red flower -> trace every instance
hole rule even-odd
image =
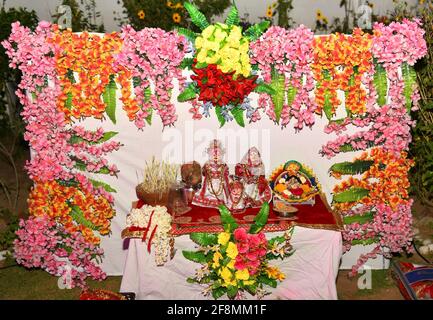
[[[213,63],[204,68],[197,69],[194,62],[193,69],[195,74],[190,77],[196,81],[198,86],[200,89],[200,94],[198,100],[205,102],[210,102],[215,106],[224,106],[230,104],[237,105],[242,103],[245,97],[251,93],[257,85],[255,82],[258,76],[253,76],[246,78],[242,76],[238,76],[236,80],[233,79],[234,71],[229,73],[224,73],[220,70]]]

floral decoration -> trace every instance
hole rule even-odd
[[[259,91],[267,90],[273,92],[273,89],[263,83],[257,83],[257,76],[253,74],[249,54],[249,43],[257,38],[270,25],[268,21],[255,25],[243,32],[239,24],[240,20],[237,9],[234,4],[225,22],[210,25],[203,14],[193,5],[185,2],[185,7],[190,14],[192,22],[203,31],[199,34],[179,27],[178,31],[191,41],[195,49],[193,58],[187,58],[182,62],[183,67],[191,69],[194,74],[190,77],[193,81],[188,84],[178,97],[178,101],[183,102],[191,99],[193,107],[189,110],[194,114],[194,119],[199,119],[204,115],[209,117],[209,109],[214,108],[221,126],[234,119],[240,126],[244,127],[244,110],[248,119],[252,119],[255,111],[249,103],[248,95],[254,90]],[[200,111],[200,105],[199,100],[202,104],[203,111]]]
[[[282,236],[278,236],[268,240],[261,230],[267,222],[269,211],[269,204],[265,202],[254,220],[255,222],[248,230],[243,227],[239,227],[228,209],[224,206],[220,206],[221,220],[225,231],[218,234],[200,233],[191,233],[191,239],[199,245],[198,251],[183,251],[183,255],[188,259],[202,264],[201,268],[197,269],[195,277],[188,278],[188,282],[208,285],[203,292],[204,296],[210,294],[215,300],[226,294],[231,299],[244,299],[246,291],[259,299],[269,293],[264,289],[264,285],[276,288],[279,281],[285,280],[285,275],[276,267],[269,264],[272,259],[283,259],[295,253],[290,243],[292,229],[288,231]]]

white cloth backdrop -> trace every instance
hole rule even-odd
[[[291,242],[296,251],[292,256],[284,260],[272,260],[271,264],[280,268],[287,277],[274,289],[266,286],[265,289],[272,293],[263,299],[337,299],[336,280],[342,249],[341,233],[329,230],[309,229],[301,227],[295,227]],[[154,251],[149,255],[145,244],[139,239],[131,239],[123,277],[120,292],[136,292],[136,299],[167,299],[192,300],[205,299],[202,293],[205,286],[187,283],[186,278],[194,276],[195,270],[200,265],[184,258],[181,252],[183,250],[193,250],[196,246],[186,234],[177,238],[175,244],[176,253],[174,258],[161,267],[157,267],[154,260]],[[283,231],[278,233],[266,234],[268,238],[283,234]],[[246,296],[250,299],[255,299],[250,295]],[[213,299],[211,295],[207,299]]]
[[[104,175],[92,175],[93,178],[105,181],[118,191],[115,195],[115,207],[117,214],[112,221],[112,234],[107,237],[102,237],[102,246],[105,252],[105,256],[102,267],[105,272],[110,275],[121,275],[125,261],[126,251],[122,250],[121,231],[125,228],[126,216],[130,209],[132,201],[136,200],[135,187],[141,178],[144,165],[146,160],[150,160],[152,156],[179,164],[186,161],[196,160],[203,164],[206,160],[204,150],[208,145],[211,139],[217,138],[221,140],[226,149],[226,160],[232,171],[236,162],[241,160],[249,147],[256,146],[260,150],[268,175],[277,167],[289,160],[296,160],[312,168],[321,184],[329,202],[332,200],[330,192],[337,181],[330,177],[327,171],[334,162],[352,160],[356,153],[342,154],[329,160],[319,155],[319,151],[326,142],[336,137],[336,134],[324,134],[324,127],[328,122],[325,117],[316,116],[316,122],[312,129],[307,127],[297,133],[293,128],[293,122],[283,129],[276,125],[264,114],[260,122],[248,124],[243,129],[233,121],[220,128],[216,115],[211,111],[211,117],[198,120],[192,120],[192,116],[188,111],[190,107],[189,103],[181,103],[175,102],[178,116],[175,126],[163,129],[161,121],[154,112],[153,123],[140,132],[128,118],[122,108],[119,91],[117,95],[116,126],[109,119],[102,121],[87,118],[82,124],[87,128],[93,130],[101,126],[107,131],[116,131],[120,133],[113,138],[121,142],[124,146],[107,157],[110,163],[115,163],[120,171],[117,178]],[[254,93],[250,95],[252,106],[257,106],[258,95]],[[179,92],[176,83],[171,101],[175,101]],[[342,116],[346,113],[342,105],[337,112]],[[353,128],[348,128],[347,133],[355,132]],[[344,94],[340,93],[340,97],[344,102]]]

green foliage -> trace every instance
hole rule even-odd
[[[201,12],[200,12],[198,8],[192,4],[185,2],[184,5],[185,8],[188,12],[193,23],[202,30],[203,30],[209,26],[209,22],[207,20],[205,15]]]
[[[269,27],[270,23],[269,21],[262,21],[261,23],[255,24],[250,27],[245,31],[245,35],[249,40],[250,41],[254,41],[258,39],[267,29]]]
[[[330,101],[330,93],[328,89],[326,89],[325,92],[324,103],[323,110],[328,120],[331,120],[333,115],[333,107]],[[331,80],[331,78],[330,74],[328,70],[323,70],[323,75],[325,80]]]
[[[84,217],[84,213],[82,211],[79,207],[74,205],[75,206],[72,206],[70,214],[72,218],[76,223],[84,226],[93,230],[98,231],[96,230],[100,229],[91,222]]]
[[[203,246],[207,246],[217,244],[218,239],[216,234],[206,233],[201,233],[195,232],[197,233],[192,233],[190,234],[190,238],[191,240],[199,245]]]
[[[104,102],[106,105],[106,111],[107,115],[114,124],[116,124],[116,91],[117,87],[112,74],[110,77],[110,81],[105,88],[104,92],[103,93],[103,98]]]
[[[275,92],[276,93],[271,96],[274,106],[274,111],[276,118],[276,122],[279,123],[283,106],[284,105],[285,93],[285,77],[283,74],[279,74],[278,71],[273,68],[272,67],[271,76],[271,86]]]
[[[225,232],[229,232],[230,233],[234,231],[238,226],[238,225],[235,220],[231,213],[226,206],[222,205],[220,205],[219,208],[221,219],[224,229]]]
[[[255,234],[261,231],[266,224],[269,214],[269,203],[265,202],[264,202],[259,212],[254,219],[254,224],[252,224],[249,230],[249,233]]]
[[[212,297],[216,300],[223,296],[226,292],[226,289],[223,287],[219,287],[212,290]]]
[[[233,4],[229,13],[225,21],[225,24],[229,26],[234,25],[238,25],[240,21],[239,14],[236,5]]]
[[[368,170],[374,162],[375,161],[369,160],[356,160],[353,162],[347,162],[349,161],[333,164],[329,170],[331,172],[333,172],[346,175],[353,175],[362,173]]]
[[[406,103],[406,107],[409,114],[411,112],[412,102],[411,97],[417,84],[416,81],[416,73],[414,67],[411,66],[406,63],[403,63],[401,67],[402,69],[402,74],[404,82],[404,94]]]
[[[217,116],[217,118],[220,124],[220,128],[223,127],[226,122],[225,118],[224,117],[221,112],[221,107],[215,107],[215,112]]]
[[[261,274],[258,278],[258,281],[267,285],[273,288],[276,288],[277,286],[277,281],[266,276],[262,275]]]
[[[360,200],[369,195],[369,190],[362,188],[357,187],[353,187],[343,192],[342,192],[334,194],[333,199],[334,202],[342,203],[343,202],[355,202]]]
[[[87,167],[85,163],[81,160],[77,159],[73,159],[75,162],[74,168],[81,171],[87,171]],[[110,172],[109,168],[107,166],[103,166],[99,171],[93,173],[100,174],[109,174]]]
[[[118,0],[123,6],[122,16],[126,16],[126,19],[119,17],[115,17],[115,20],[119,22],[119,25],[131,24],[136,30],[140,30],[146,27],[153,28],[160,28],[169,31],[179,27],[186,28],[195,28],[194,32],[201,30],[192,25],[192,21],[187,10],[185,5],[182,0],[163,1],[159,0]],[[213,17],[221,15],[231,4],[231,0],[209,0],[205,1],[199,0],[193,0],[189,3],[194,5],[204,16],[207,21],[212,21]],[[180,22],[175,22],[173,18],[175,14],[180,16]],[[138,15],[142,9],[144,17]]]
[[[90,182],[92,183],[93,187],[97,188],[99,187],[103,187],[105,191],[109,192],[113,192],[116,193],[117,191],[108,184],[101,181],[98,181],[93,179],[89,179]]]
[[[379,238],[375,238],[374,236],[374,238],[359,240],[354,240],[350,243],[353,245],[368,245],[372,244],[377,243],[379,242]]]
[[[385,105],[386,104],[387,92],[388,88],[387,79],[387,75],[385,70],[381,64],[375,62],[374,67],[375,67],[375,71],[373,79],[373,82],[376,89],[378,95],[377,99],[377,103],[381,106]]]
[[[210,256],[211,255],[206,255],[202,252],[200,251],[194,252],[196,251],[189,251],[183,250],[182,253],[185,258],[189,260],[194,262],[203,264],[207,262]]]
[[[0,232],[0,251],[7,250],[11,252],[13,251],[13,243],[14,241],[17,237],[15,233],[19,228],[19,220],[17,216],[12,214],[10,214],[10,219],[7,223],[7,225],[5,229]],[[1,210],[3,211],[0,211],[2,217],[3,215],[6,210]]]
[[[272,85],[261,82],[255,87],[254,91],[258,93],[265,93],[271,95],[272,95],[276,94],[276,90],[272,87]]]
[[[297,93],[297,89],[291,84],[289,84],[287,90],[287,102],[288,106],[291,106]]]
[[[196,39],[197,35],[196,33],[188,29],[181,27],[177,27],[176,30],[178,33],[184,36],[190,41],[194,43],[195,39]],[[187,58],[190,59],[192,58]]]
[[[242,127],[245,127],[244,118],[243,116],[244,110],[242,109],[238,106],[236,106],[236,107],[230,110],[230,111],[238,125]]]
[[[367,212],[362,215],[357,215],[344,217],[343,220],[344,224],[350,224],[355,223],[364,224],[373,220],[374,216],[374,212],[372,211],[368,211],[370,212]]]
[[[182,69],[185,69],[192,70],[192,67],[194,58],[184,58],[180,65],[181,70]]]
[[[180,102],[184,102],[195,98],[197,94],[198,88],[193,84],[195,83],[191,83],[178,95],[177,100]]]
[[[102,143],[107,141],[114,137],[114,136],[118,134],[118,132],[112,131],[108,131],[103,134],[103,136],[97,141],[88,141],[79,136],[73,135],[69,141],[70,144],[75,144],[83,142],[85,142],[91,145],[94,145]]]

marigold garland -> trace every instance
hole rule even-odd
[[[28,201],[29,211],[30,215],[41,217],[48,216],[63,224],[68,232],[81,232],[87,241],[94,244],[99,244],[100,238],[93,233],[92,228],[97,230],[102,235],[107,235],[110,231],[110,220],[114,214],[112,207],[105,197],[96,197],[79,186],[66,186],[54,181],[36,182],[30,193]],[[82,215],[86,222],[78,221],[74,220],[73,210],[78,210],[82,212]]]
[[[351,36],[337,33],[326,36],[316,37],[313,42],[314,52],[314,61],[311,66],[315,79],[318,83],[315,93],[318,106],[317,114],[321,112],[329,103],[330,109],[330,115],[335,114],[336,108],[342,103],[337,96],[337,89],[347,92],[345,103],[346,109],[352,114],[363,114],[366,110],[366,91],[361,87],[363,74],[371,70],[372,56],[370,49],[372,44],[372,36],[368,34],[364,34],[361,29],[356,28]]]

